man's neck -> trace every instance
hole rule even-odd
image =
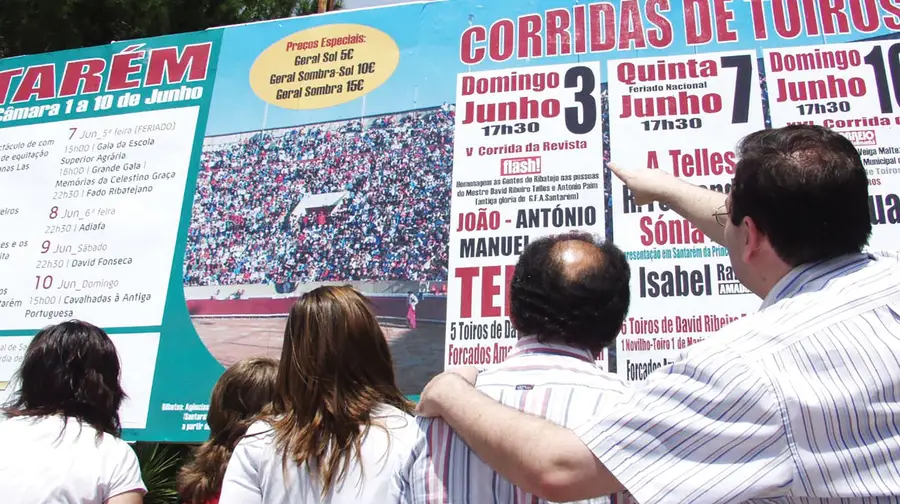
[[[517,349],[542,348],[540,347],[553,348],[559,348],[569,350],[588,355],[597,355],[601,350],[594,351],[590,349],[580,345],[569,343],[558,338],[530,336],[520,336],[513,350],[514,353]]]

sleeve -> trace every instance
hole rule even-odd
[[[398,468],[392,475],[387,503],[392,504],[409,504],[408,480],[405,474],[406,468],[406,464],[400,464]]]
[[[398,451],[398,461],[391,479],[388,498],[386,502],[390,504],[410,504],[427,500],[422,498],[421,476],[418,472],[426,450],[427,432],[434,419],[418,417],[411,422],[410,426],[404,429],[404,447]]]
[[[224,477],[219,502],[223,504],[262,504],[262,493],[260,487],[259,467],[254,456],[251,439],[246,438],[239,442],[230,459]]]
[[[143,482],[140,464],[132,447],[123,441],[117,439],[116,448],[116,455],[110,458],[108,485],[106,495],[106,500],[110,499],[118,495],[133,491],[138,491],[142,494],[145,494],[147,490]]]
[[[684,360],[651,374],[650,379],[614,406],[575,431],[605,466],[641,504],[665,503],[720,503],[739,502],[754,498],[784,496],[791,482],[794,470],[781,410],[775,393],[763,377],[749,368],[740,356],[726,349],[690,354]]]

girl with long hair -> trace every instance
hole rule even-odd
[[[121,439],[121,424],[118,411],[126,396],[120,384],[120,362],[114,344],[102,329],[84,322],[74,320],[47,327],[36,334],[28,346],[17,374],[18,389],[7,406],[0,413],[0,501],[19,504],[68,503],[91,504],[141,504],[146,491],[137,458],[132,448]]]
[[[210,430],[210,438],[195,451],[193,460],[183,466],[178,475],[178,492],[184,504],[217,504],[226,468],[234,448],[258,415],[271,405],[275,392],[275,381],[278,365],[275,359],[256,357],[242,360],[229,367],[220,377],[212,391],[207,420]]]
[[[279,504],[284,503],[381,504],[387,495],[392,475],[399,463],[410,454],[418,432],[412,413],[412,405],[396,385],[391,355],[387,342],[367,299],[351,287],[325,286],[306,293],[292,307],[286,326],[272,415],[252,425],[235,450],[227,469],[220,499],[221,504]]]

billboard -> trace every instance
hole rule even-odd
[[[512,267],[526,243],[542,235],[578,228],[615,241],[627,253],[633,269],[632,307],[615,347],[597,356],[599,364],[631,381],[640,381],[689,346],[757,308],[760,302],[735,279],[726,252],[664,205],[639,205],[604,165],[609,161],[660,169],[719,191],[729,192],[737,139],[754,130],[793,123],[816,123],[841,131],[859,147],[870,176],[873,247],[896,247],[900,207],[896,125],[900,124],[900,1],[839,2],[776,0],[616,0],[574,4],[548,0],[494,3],[448,0],[296,18],[0,60],[0,402],[15,389],[14,373],[31,336],[50,323],[78,317],[108,329],[123,361],[125,439],[196,442],[205,438],[209,391],[225,366],[250,355],[279,356],[286,313],[302,293],[323,284],[352,284],[372,299],[393,352],[400,387],[412,397],[445,366],[502,363],[517,336],[509,323],[506,291]]]

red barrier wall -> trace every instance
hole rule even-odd
[[[220,316],[286,316],[297,298],[253,298],[249,299],[225,300],[187,300],[187,306],[191,316],[205,316],[209,317]],[[381,297],[369,296],[376,310],[377,316],[405,318],[407,311],[406,297]],[[446,297],[433,297],[427,294],[417,306],[417,315],[420,320],[433,320],[446,321]]]

